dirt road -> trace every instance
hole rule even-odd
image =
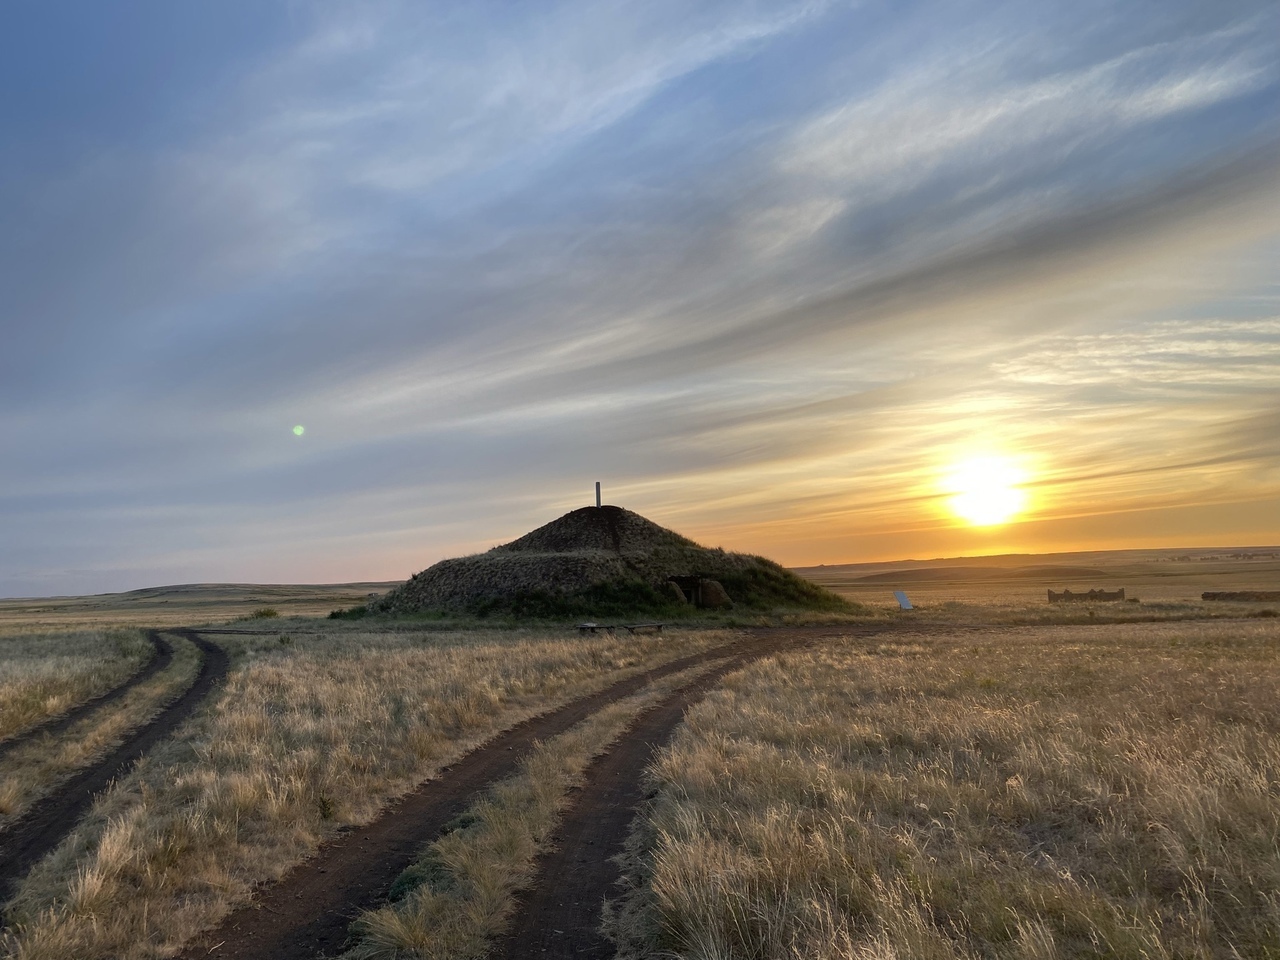
[[[190,630],[177,629],[166,632],[185,637],[198,647],[203,657],[195,681],[147,723],[136,729],[111,753],[77,773],[50,795],[44,798],[0,834],[0,892],[25,875],[33,865],[56,847],[88,810],[96,796],[127,771],[154,746],[167,737],[201,705],[227,673],[230,660],[223,649]],[[172,648],[153,631],[153,642],[159,642],[172,657]]]
[[[610,703],[633,694],[652,681],[702,663],[724,661],[711,678],[699,681],[646,714],[653,726],[641,726],[612,753],[646,755],[651,743],[665,738],[683,714],[685,695],[694,696],[723,674],[754,659],[849,631],[825,630],[762,630],[713,650],[672,661],[510,728],[440,772],[437,776],[386,809],[379,818],[332,841],[278,883],[263,889],[255,901],[234,911],[219,926],[188,946],[181,958],[233,957],[237,960],[313,960],[316,956],[337,954],[347,938],[349,922],[361,912],[382,903],[393,881],[414,859],[422,846],[438,837],[443,827],[490,785],[513,774],[535,741],[557,736]],[[629,817],[611,830],[624,837]],[[638,777],[642,764],[630,771]]]
[[[60,733],[78,721],[124,696],[127,692],[167,667],[172,660],[173,653],[172,648],[157,631],[148,631],[148,638],[153,647],[152,656],[139,669],[122,683],[111,689],[75,706],[65,713],[48,718],[29,729],[0,743],[0,760],[11,751],[44,735]]]
[[[539,859],[538,874],[530,891],[522,898],[519,911],[492,955],[510,960],[591,960],[613,957],[614,949],[599,933],[604,896],[612,892],[620,870],[610,859],[622,852],[630,825],[643,796],[642,776],[655,751],[669,739],[687,711],[728,673],[742,667],[745,661],[734,660],[688,685],[644,713],[620,742],[587,769],[585,782],[553,838],[555,850]]]

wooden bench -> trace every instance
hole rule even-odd
[[[598,631],[603,631],[609,634],[619,628],[625,629],[630,633],[647,632],[662,633],[663,627],[668,625],[664,622],[644,622],[628,624],[620,624],[616,626],[601,624],[594,622],[584,622],[576,625],[576,629],[582,634],[594,634]]]

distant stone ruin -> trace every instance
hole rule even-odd
[[[1051,589],[1048,590],[1048,602],[1052,603],[1075,602],[1087,602],[1100,601],[1104,602],[1117,601],[1122,601],[1126,600],[1124,587],[1114,591],[1108,591],[1097,589],[1091,589],[1086,593],[1073,593],[1069,588],[1057,593]]]

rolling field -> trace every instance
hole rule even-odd
[[[882,611],[897,607],[891,592],[900,588],[927,614],[943,609],[950,616],[969,614],[1000,619],[1017,618],[1050,621],[1086,611],[1084,603],[1063,609],[1047,604],[1047,590],[1085,592],[1092,588],[1113,591],[1122,588],[1137,604],[1100,603],[1092,605],[1098,615],[1129,618],[1178,615],[1205,616],[1237,616],[1280,603],[1242,604],[1201,601],[1201,594],[1212,591],[1280,590],[1280,547],[1210,549],[1103,551],[1064,554],[1026,555],[834,565],[798,568],[795,572],[845,597]]]
[[[1178,564],[1175,589],[1133,588],[1143,602],[1051,607],[1024,574],[927,574],[904,586],[922,609],[904,614],[891,600],[899,570],[837,571],[866,609],[855,617],[783,617],[636,635],[315,617],[368,588],[166,588],[145,602],[118,597],[5,602],[0,639],[13,653],[0,693],[18,704],[0,746],[0,883],[7,885],[0,956],[26,958],[601,957],[763,958],[1280,956],[1280,753],[1280,622],[1265,605],[1200,603],[1200,590],[1272,587],[1262,563],[1217,577]],[[265,605],[310,615],[250,618]]]
[[[284,616],[317,617],[336,609],[364,604],[371,594],[381,594],[397,584],[376,582],[327,585],[194,584],[142,589],[124,593],[74,597],[0,599],[0,637],[7,631],[27,631],[85,629],[109,629],[115,627],[165,627],[217,623],[252,615],[263,608]]]
[[[76,829],[21,878],[7,904],[6,954],[23,957],[164,957],[247,897],[256,884],[277,879],[326,840],[374,819],[383,807],[499,731],[614,681],[724,642],[725,636],[709,631],[628,639],[503,632],[433,633],[398,630],[369,633],[326,621],[291,621],[285,626],[208,635],[231,655],[231,671],[199,712],[94,803]],[[11,764],[0,768],[6,782],[26,782],[26,768]]]
[[[748,666],[692,710],[673,744],[650,769],[656,793],[633,836],[629,866],[632,893],[614,910],[611,927],[626,956],[838,958],[1275,957],[1280,949],[1280,623],[1264,621],[922,631],[868,644],[845,640]]]

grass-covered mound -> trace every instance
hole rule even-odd
[[[670,577],[696,577],[719,581],[738,610],[754,611],[789,609],[840,611],[855,609],[853,604],[764,558],[706,548],[635,513],[616,506],[580,508],[516,540],[478,555],[442,560],[368,606],[371,613],[404,613],[445,612],[549,619],[570,617],[689,616],[694,608],[679,600],[667,584]]]

